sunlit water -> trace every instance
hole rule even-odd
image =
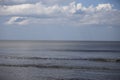
[[[0,80],[120,80],[120,42],[103,42],[79,41],[60,41],[11,41],[0,41]]]

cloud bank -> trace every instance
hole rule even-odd
[[[15,24],[20,25],[37,24],[47,24],[45,25],[54,24],[61,24],[77,26],[88,25],[120,25],[119,20],[120,22],[120,11],[116,9],[113,8],[113,5],[108,3],[104,4],[98,4],[97,6],[93,6],[91,5],[87,7],[86,7],[81,3],[76,3],[75,1],[71,0],[69,0],[73,2],[65,2],[68,4],[62,5],[57,3],[62,1],[64,0],[54,0],[52,3],[51,0],[41,0],[41,2],[31,3],[18,4],[12,5],[0,5],[0,16],[11,16],[11,17],[8,21],[4,22],[9,25]],[[14,2],[19,2],[16,0],[11,0]],[[26,2],[26,0],[21,0],[21,2]],[[50,5],[47,4],[50,3]],[[8,0],[3,0],[6,1]]]

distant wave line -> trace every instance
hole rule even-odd
[[[49,77],[42,77],[43,80],[92,80],[94,79],[82,78],[73,78],[75,77],[71,78],[61,78]]]
[[[23,50],[25,49],[20,49],[16,50],[18,49],[14,49],[10,48],[12,49],[1,49],[7,51],[7,50],[10,51],[8,50],[13,51],[11,50],[16,51],[20,51],[18,50],[23,51],[51,51],[64,52],[115,52],[113,53],[117,52],[120,52],[120,50],[116,50],[104,49],[106,50],[102,49],[33,49],[25,50],[27,49]]]
[[[49,58],[45,57],[47,58],[37,57],[30,57],[20,56],[22,57],[18,56],[4,56],[0,55],[0,58],[9,59],[24,59],[37,60],[81,60],[92,61],[105,62],[120,62],[120,58],[111,59],[109,58],[105,59],[107,58]]]
[[[0,64],[0,67],[29,67],[42,68],[47,68],[60,69],[76,69],[89,70],[120,70],[120,69],[115,69],[104,67],[94,67],[80,66],[69,66],[55,65],[51,65],[37,64]]]
[[[120,52],[120,50],[99,50],[87,49],[75,49],[77,50],[73,49],[50,49],[50,51],[55,51],[68,52]]]

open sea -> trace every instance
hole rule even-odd
[[[17,41],[1,40],[0,43],[0,80],[120,80],[120,43],[118,40],[117,42],[113,41]]]

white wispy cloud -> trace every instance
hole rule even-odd
[[[1,11],[0,15],[49,15],[53,13],[57,13],[55,12],[60,11],[59,9],[61,8],[57,5],[49,6],[43,5],[40,1],[39,3],[33,4],[22,4],[18,5],[6,6],[7,5],[3,6],[0,6],[0,13]]]
[[[20,25],[24,25],[28,24],[28,19],[27,21],[26,17],[21,17],[15,16],[17,17],[12,17],[8,22],[7,20],[6,24],[15,24]]]
[[[44,0],[40,1],[42,2],[33,3],[35,4],[28,3],[24,4],[10,5],[1,5],[0,8],[0,15],[3,16],[13,16],[5,23],[10,24],[18,24],[20,25],[33,23],[36,24],[54,24],[55,21],[58,21],[58,23],[63,23],[67,25],[67,24],[72,25],[74,24],[78,26],[83,25],[93,24],[106,25],[119,25],[120,17],[120,11],[116,9],[113,9],[113,5],[108,3],[106,4],[98,4],[97,6],[93,6],[91,5],[88,7],[83,6],[83,4],[82,3],[78,3],[74,2],[74,1],[68,4],[64,5],[57,4],[57,2],[60,2],[60,0],[56,0],[53,2],[56,2],[52,5],[46,5],[49,3],[44,4],[45,3]],[[51,0],[47,0],[52,3]]]

